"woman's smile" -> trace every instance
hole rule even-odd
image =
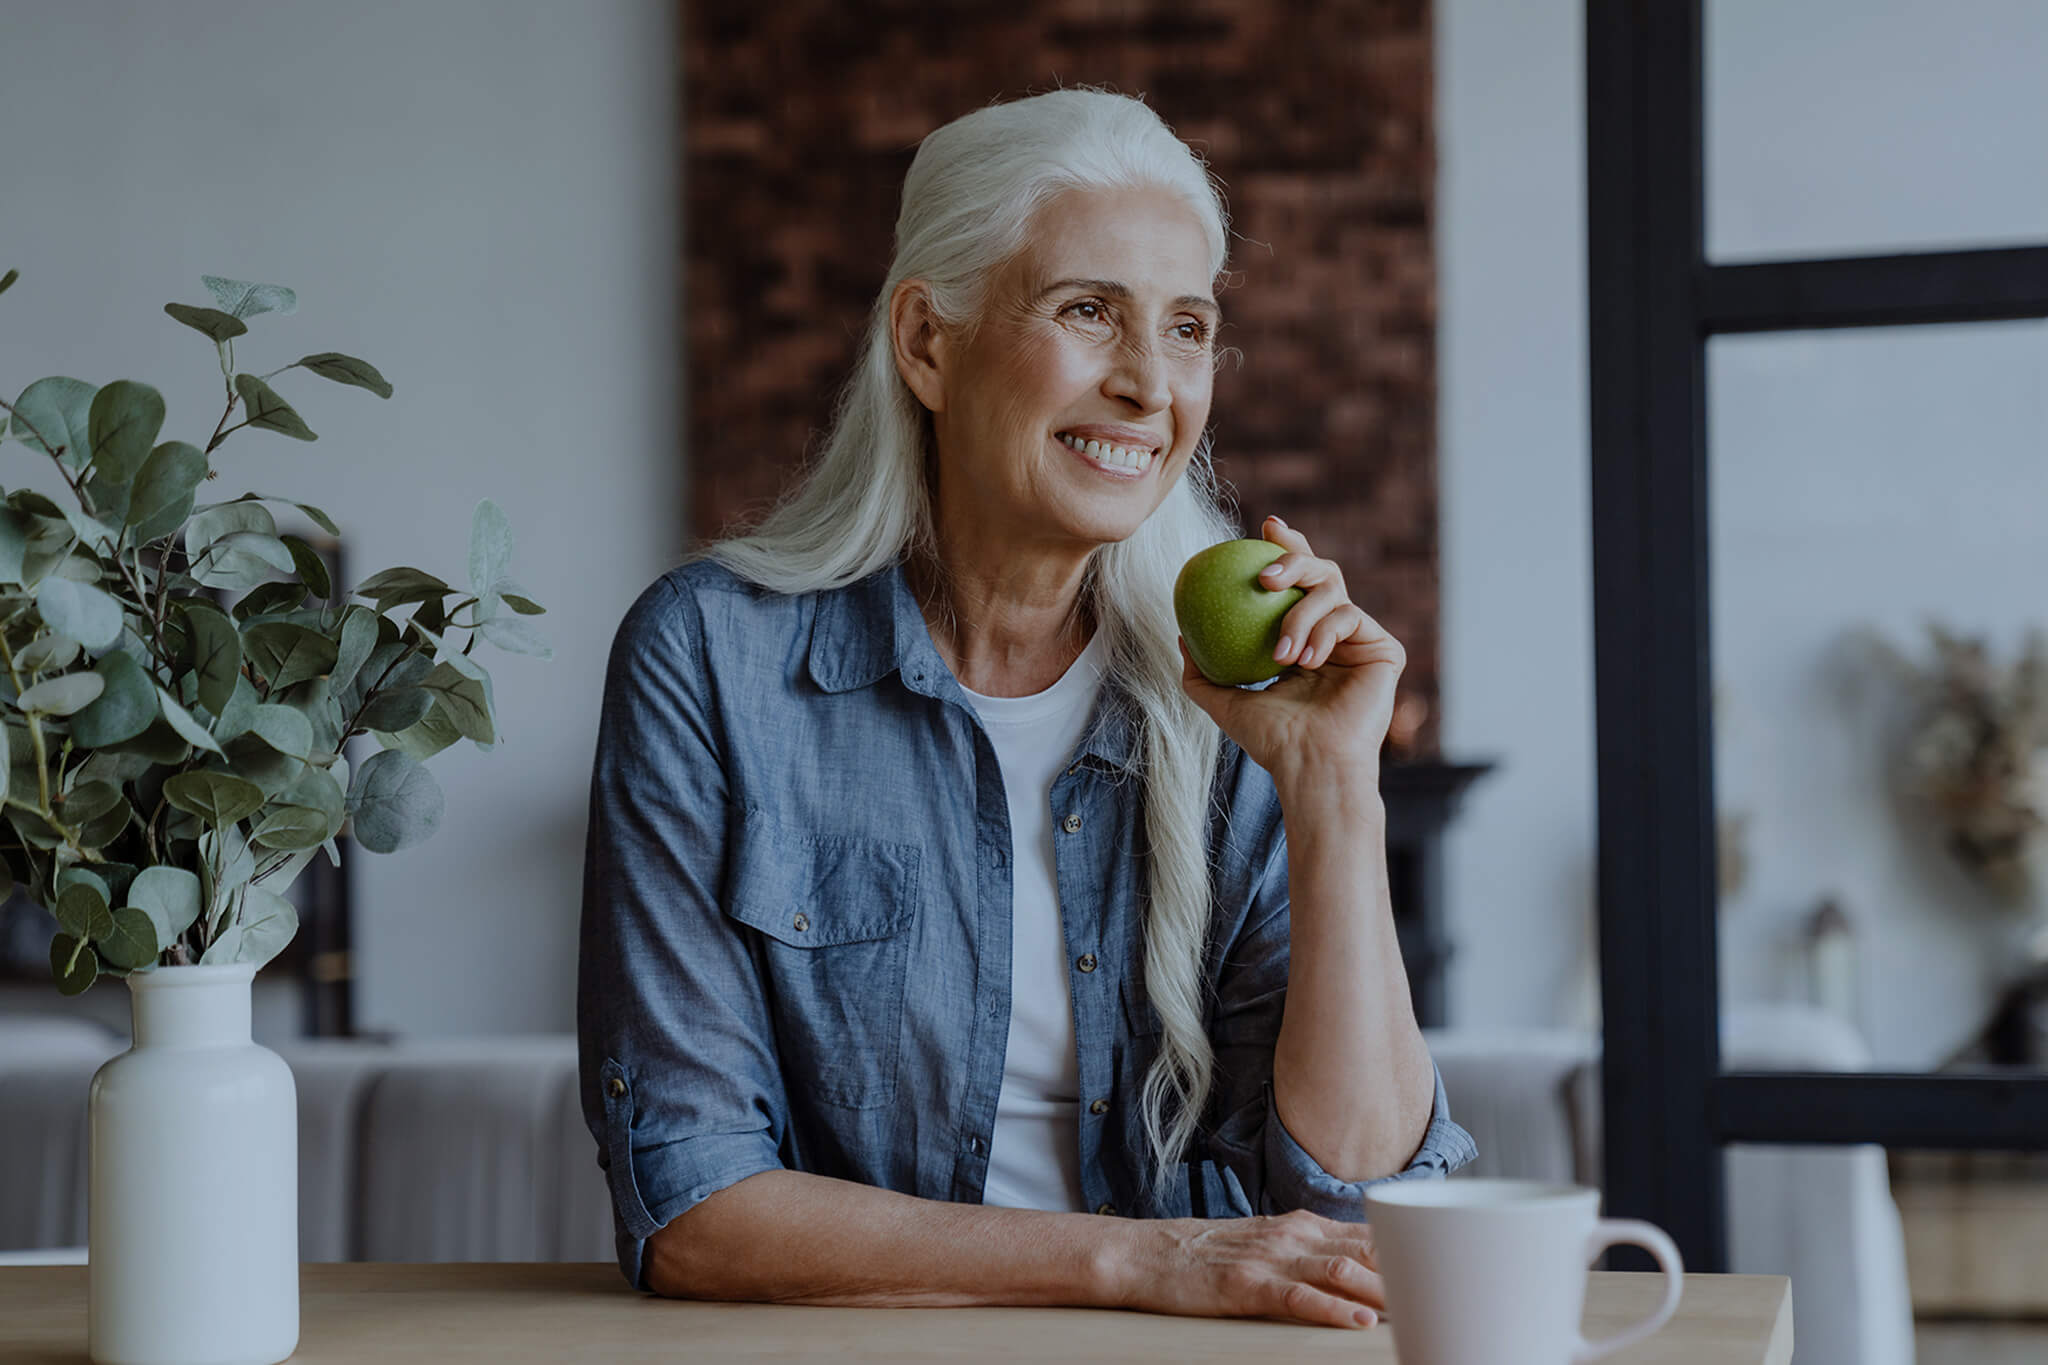
[[[1103,476],[1125,482],[1135,482],[1144,478],[1157,459],[1157,453],[1149,449],[1109,446],[1097,441],[1085,441],[1064,433],[1059,433],[1050,438],[1065,451]]]

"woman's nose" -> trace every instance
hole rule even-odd
[[[1143,412],[1156,412],[1169,406],[1171,399],[1166,363],[1155,344],[1143,337],[1128,341],[1119,349],[1117,362],[1112,366],[1104,387],[1109,396],[1130,398]]]

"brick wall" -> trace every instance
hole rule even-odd
[[[1222,343],[1243,353],[1219,372],[1211,415],[1220,474],[1235,491],[1246,523],[1277,512],[1344,568],[1355,601],[1401,639],[1409,655],[1396,734],[1415,727],[1409,753],[1436,753],[1438,623],[1430,26],[1427,0],[1317,0],[1305,3],[1013,0],[1009,3],[774,3],[702,0],[683,4],[687,215],[686,309],[694,534],[705,537],[764,506],[820,434],[887,263],[901,183],[919,140],[936,126],[986,103],[1085,82],[1143,96],[1223,179],[1234,232]]]

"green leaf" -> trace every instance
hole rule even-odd
[[[120,637],[123,620],[122,608],[114,598],[94,587],[63,577],[51,576],[41,581],[36,594],[37,610],[50,628],[78,642],[86,649],[98,650],[110,647]]]
[[[173,806],[198,816],[215,827],[231,825],[257,810],[264,802],[264,794],[255,784],[226,774],[201,770],[178,774],[168,779],[164,786],[164,796]]]
[[[120,788],[111,782],[96,780],[80,783],[58,802],[57,811],[67,824],[82,825],[122,805],[124,801]]]
[[[99,389],[89,408],[89,435],[90,467],[105,478],[124,485],[131,481],[148,457],[165,417],[165,403],[160,393],[146,384],[118,379]]]
[[[471,592],[481,597],[487,595],[493,585],[503,577],[508,569],[512,551],[512,535],[508,520],[502,510],[492,500],[485,498],[478,503],[473,514],[468,563]]]
[[[262,792],[266,801],[278,798],[301,776],[307,765],[303,758],[283,754],[252,734],[244,734],[226,744],[224,758],[229,772],[256,785]]]
[[[139,909],[124,907],[112,911],[113,930],[98,945],[99,949],[113,966],[133,970],[145,969],[155,963],[159,952],[156,930],[149,916]]]
[[[21,584],[30,528],[30,520],[26,514],[9,507],[0,509],[0,583]]]
[[[206,505],[200,508],[201,512],[253,501],[272,501],[286,503],[305,513],[329,534],[339,537],[340,533],[338,527],[326,513],[315,506],[272,495],[251,492],[225,502]]]
[[[246,624],[253,618],[265,617],[279,612],[295,610],[307,598],[307,585],[297,580],[260,583],[234,605],[231,611],[236,620]]]
[[[533,627],[514,617],[488,619],[480,625],[477,632],[480,637],[501,649],[551,660],[553,656],[553,650]]]
[[[184,546],[188,560],[197,560],[209,544],[230,533],[249,531],[275,536],[277,532],[275,520],[268,508],[244,498],[221,504],[211,504],[198,509],[185,528]]]
[[[252,842],[272,849],[291,850],[315,848],[338,831],[345,817],[344,794],[327,771],[309,766],[289,789],[274,799],[250,836]]]
[[[205,454],[190,443],[171,441],[155,446],[135,477],[126,514],[126,524],[135,530],[136,543],[146,544],[175,532],[191,513],[195,491],[208,473]]]
[[[112,546],[118,535],[118,530],[76,508],[66,506],[63,510],[65,519],[78,540],[97,555],[111,558]],[[102,575],[95,561],[89,575],[80,575],[86,581],[97,581]]]
[[[365,388],[385,399],[391,398],[392,386],[369,363],[338,353],[328,352],[303,357],[297,364],[333,381]]]
[[[0,294],[4,292],[15,283],[18,278],[18,271],[14,269],[9,269],[4,277],[0,277]]]
[[[90,409],[97,387],[75,378],[49,377],[32,383],[16,401],[10,427],[12,436],[41,454],[60,454],[61,462],[74,471],[82,468],[90,452]],[[58,515],[57,507],[52,503],[47,514]],[[42,436],[40,440],[29,432],[31,427]]]
[[[118,755],[143,757],[158,765],[174,765],[184,762],[190,753],[191,745],[167,722],[160,717],[135,738],[107,747]]]
[[[106,681],[102,694],[72,716],[71,735],[78,746],[93,749],[130,740],[142,734],[160,716],[156,686],[147,671],[130,654],[115,652],[104,655],[93,670]]]
[[[78,657],[81,647],[78,641],[53,630],[44,632],[15,652],[15,663],[17,668],[26,673],[49,672],[67,667]]]
[[[200,722],[189,714],[171,695],[168,691],[158,686],[158,698],[163,718],[184,739],[195,746],[217,754],[222,753],[221,746]]]
[[[242,929],[239,923],[233,923],[216,935],[200,959],[199,965],[224,965],[237,961],[241,949]]]
[[[52,912],[58,923],[66,932],[81,940],[100,940],[112,933],[114,925],[103,891],[95,885],[80,880],[61,887]]]
[[[297,681],[328,673],[336,662],[339,647],[333,639],[306,627],[282,622],[266,622],[249,627],[246,638],[250,662],[268,682],[273,691],[290,686]]]
[[[264,887],[251,884],[244,892],[240,923],[240,943],[232,961],[257,963],[258,968],[270,961],[286,946],[298,930],[297,908],[288,900]]]
[[[525,597],[509,593],[501,594],[501,599],[516,612],[523,615],[533,615],[544,614],[545,608]]]
[[[464,675],[444,661],[436,665],[420,685],[435,694],[436,703],[462,736],[484,744],[495,743],[495,734],[488,701],[482,681]]]
[[[183,598],[176,603],[188,633],[186,658],[198,678],[197,702],[215,715],[221,716],[234,692],[242,661],[242,643],[237,627],[216,605],[204,598]]]
[[[255,706],[248,732],[279,753],[303,760],[309,759],[313,751],[314,739],[311,723],[299,709],[286,704],[262,703]]]
[[[209,544],[201,557],[190,565],[192,573],[204,586],[229,589],[248,588],[272,580],[277,573],[290,573],[295,567],[289,550],[277,537],[257,531],[236,531],[222,536]]]
[[[385,750],[371,757],[356,775],[347,803],[355,841],[372,852],[389,853],[416,844],[431,836],[437,829],[446,804],[441,788],[425,766],[400,750]]]
[[[377,573],[357,586],[351,595],[371,598],[377,601],[379,612],[389,611],[394,607],[442,596],[454,592],[452,587],[437,577],[415,568],[399,567]]]
[[[47,679],[23,691],[15,703],[22,711],[55,716],[69,716],[94,702],[105,691],[106,679],[96,671],[84,671]]]
[[[373,650],[377,647],[379,618],[376,611],[351,603],[346,609],[340,633],[337,660],[330,674],[343,701],[354,695],[353,686]]]
[[[324,559],[307,541],[295,535],[285,535],[281,538],[292,554],[300,580],[307,586],[313,596],[324,601],[332,592],[331,579]]]
[[[286,286],[239,281],[211,275],[203,275],[202,280],[221,308],[237,319],[274,311],[284,316],[296,311],[296,292]]]
[[[52,940],[51,953],[52,972],[61,993],[68,996],[78,995],[90,987],[97,977],[97,958],[90,946],[81,946],[81,939],[69,934],[59,934]]]
[[[234,376],[234,387],[244,402],[248,425],[285,434],[301,440],[310,441],[318,438],[288,403],[260,378],[246,373],[239,373]]]
[[[253,720],[254,712],[261,699],[252,681],[245,675],[237,675],[234,691],[213,729],[216,738],[224,743],[229,739],[246,733]]]
[[[219,344],[247,333],[248,329],[245,323],[232,315],[218,310],[170,302],[164,306],[165,313],[180,322],[201,332]]]
[[[135,813],[129,802],[124,797],[117,800],[112,808],[84,824],[78,831],[79,842],[86,847],[103,848],[114,843],[126,831]]]
[[[148,916],[159,943],[170,944],[197,920],[200,910],[201,885],[197,875],[185,868],[160,865],[145,868],[138,872],[128,892],[128,903]]]
[[[372,698],[363,712],[359,723],[371,730],[397,732],[406,730],[426,716],[433,704],[433,694],[422,687],[408,687],[380,692]]]

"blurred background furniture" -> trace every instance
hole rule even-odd
[[[272,1045],[295,1070],[300,1108],[300,1254],[305,1261],[608,1261],[614,1258],[609,1194],[578,1104],[575,1037],[565,1034],[400,1041],[313,1039]],[[1912,1322],[1899,1220],[1881,1148],[1741,1147],[1727,1153],[1733,1272],[1792,1276],[1802,1365],[1911,1365]],[[0,1015],[0,1170],[0,1258],[84,1261],[86,1236],[86,1105],[92,1073],[127,1046],[126,1038],[88,1019]],[[1492,1175],[1597,1185],[1601,1168],[1598,1039],[1570,1031],[1425,1030],[1458,1120],[1473,1133],[1481,1154],[1459,1177]],[[1803,1006],[1730,1009],[1724,1046],[1733,1069],[1838,1069],[1863,1064],[1861,1046],[1840,1020]]]

